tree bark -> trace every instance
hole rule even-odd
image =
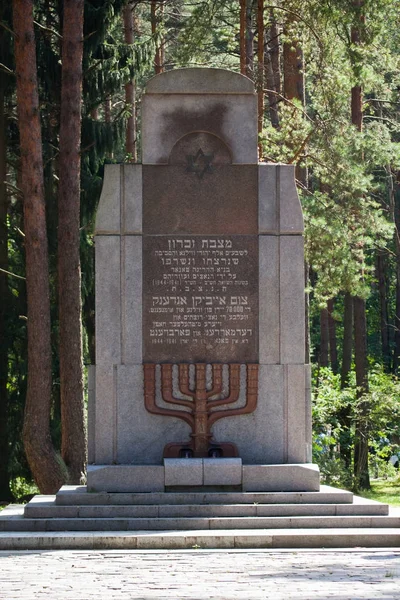
[[[127,108],[129,109],[130,115],[127,120],[126,139],[126,152],[131,162],[137,162],[136,131],[136,117],[135,94],[135,82],[134,79],[125,85],[125,103]],[[134,41],[134,23],[132,6],[128,3],[123,10],[125,44],[133,45]]]
[[[6,318],[10,300],[7,275],[5,271],[8,271],[8,241],[7,218],[9,202],[5,183],[7,174],[6,157],[6,130],[4,84],[3,78],[0,73],[0,269],[4,270],[0,272],[0,390],[0,500],[11,501],[12,495],[10,487],[9,466],[8,412],[9,402],[7,389],[9,338]],[[0,29],[0,49],[3,43],[4,33]]]
[[[246,36],[245,43],[246,51],[246,75],[250,78],[254,78],[254,56],[253,39],[252,16],[252,10],[253,0],[246,0]]]
[[[358,390],[357,395],[359,400],[358,415],[356,423],[354,451],[354,473],[356,480],[356,486],[365,489],[370,487],[368,464],[368,427],[369,408],[368,403],[365,399],[365,396],[368,392],[368,373],[367,354],[366,350],[367,344],[367,336],[366,319],[365,302],[362,298],[354,297],[354,322],[355,358],[356,380]]]
[[[337,349],[336,326],[336,322],[333,317],[334,307],[334,300],[330,299],[327,304],[328,316],[329,342],[329,346],[330,362],[332,370],[335,374],[338,373],[338,362]]]
[[[257,56],[258,64],[257,62],[258,72],[257,80],[258,106],[258,131],[259,135],[262,133],[264,112],[264,36],[264,0],[258,0],[257,24],[258,38]],[[261,146],[259,146],[259,154],[261,158]]]
[[[37,80],[35,39],[33,25],[33,7],[32,0],[13,0],[13,22],[15,38],[14,46],[17,88],[17,98],[21,156],[21,183],[24,200],[24,218],[26,265],[26,281],[28,304],[28,383],[24,417],[23,438],[28,462],[35,480],[41,492],[45,494],[54,494],[64,482],[62,462],[55,453],[50,434],[51,384],[50,310],[48,260],[43,177],[43,166]]]
[[[347,292],[344,299],[344,312],[343,331],[344,329],[343,338],[342,355],[341,378],[341,390],[348,386],[352,362],[353,338],[353,300],[351,295]]]
[[[283,52],[284,95],[287,100],[298,99],[305,110],[305,84],[303,58],[303,53],[299,40],[288,40],[284,43]],[[309,364],[310,360],[309,325],[309,294],[305,291],[305,362]],[[297,165],[296,166],[296,179],[305,190],[308,186],[308,175],[307,168]],[[305,261],[304,269],[305,273],[305,289],[308,290],[309,268]],[[286,27],[294,21],[294,16],[290,14]]]
[[[240,70],[241,74],[245,75],[247,74],[246,59],[246,24],[247,26],[246,17],[246,0],[240,0]]]
[[[268,91],[267,93],[268,97],[269,109],[271,123],[275,128],[279,128],[279,117],[278,108],[279,96],[281,92],[281,80],[280,57],[279,31],[272,8],[270,14],[270,24],[268,36],[267,52],[265,54],[265,77]]]
[[[328,312],[327,308],[323,308],[320,312],[320,342],[319,363],[321,367],[329,367],[329,333],[328,316]]]
[[[368,406],[363,397],[368,391],[367,333],[366,326],[366,311],[365,300],[360,297],[354,297],[354,350],[356,377],[360,405],[359,410],[359,417],[356,423],[354,459],[354,472],[356,479],[356,485],[362,488],[369,488],[368,457]],[[363,102],[361,85],[355,85],[351,91],[351,115],[352,123],[361,133],[363,122]],[[357,26],[353,26],[351,32],[351,40],[354,45],[359,45],[361,40],[360,33],[360,26],[363,21],[362,8],[364,0],[354,0],[353,4],[359,11]]]
[[[395,373],[398,373],[400,365],[400,191],[400,187],[397,183],[397,193],[394,193],[395,203],[394,209],[395,229],[394,237],[395,235],[396,269],[396,303],[394,325],[394,345],[393,368]]]
[[[154,63],[155,73],[158,74],[163,71],[162,52],[162,43],[163,42],[159,41],[156,46]],[[157,33],[159,19],[157,15],[157,0],[151,0],[151,28],[152,34],[154,37]],[[159,10],[162,15],[163,9],[163,2],[161,2]]]
[[[62,441],[62,456],[68,469],[69,483],[79,484],[85,471],[86,459],[86,440],[84,420],[83,389],[82,331],[80,251],[80,156],[82,77],[83,31],[83,10],[84,0],[64,0],[63,38],[62,45],[62,70],[59,167],[60,172],[59,189],[58,261],[59,303],[59,341]]]
[[[386,369],[390,371],[391,365],[389,317],[389,311],[387,295],[387,288],[388,288],[386,271],[387,267],[386,264],[386,257],[383,251],[378,251],[376,262],[376,272],[378,284],[379,296],[380,318],[381,347],[383,362]]]

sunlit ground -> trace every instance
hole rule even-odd
[[[400,475],[394,479],[375,479],[371,480],[371,490],[367,491],[363,491],[358,495],[395,506],[400,506]]]

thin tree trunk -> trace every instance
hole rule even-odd
[[[157,0],[151,0],[151,29],[153,37],[157,34],[159,20],[157,16]],[[162,66],[162,54],[161,47],[163,42],[159,41],[156,46],[155,57],[154,63],[155,73],[157,74],[161,73],[163,69]],[[161,4],[160,10],[163,10],[163,5]]]
[[[259,135],[262,133],[264,112],[264,36],[264,0],[258,0],[257,24],[258,38],[258,46],[257,50],[258,68],[257,84],[258,96],[258,131]],[[261,144],[259,144],[259,155],[261,159]]]
[[[281,52],[279,40],[280,33],[280,29],[276,20],[273,9],[270,9],[270,45],[271,61],[274,79],[274,88],[277,93],[281,94],[282,90],[281,81]]]
[[[323,308],[320,312],[320,341],[319,364],[322,367],[329,367],[329,335],[328,316],[328,312],[327,308]]]
[[[356,479],[356,484],[362,488],[369,488],[368,457],[368,404],[363,398],[368,391],[367,333],[366,326],[366,309],[365,300],[360,297],[354,297],[354,349],[356,377],[359,402],[359,417],[356,423],[354,458],[354,472]],[[361,85],[355,85],[351,91],[351,115],[352,123],[361,133],[363,122],[363,102]],[[360,44],[360,26],[352,26],[351,37],[352,43],[356,46]],[[360,10],[359,23],[363,23],[363,17],[361,10],[364,0],[354,0],[353,5]]]
[[[376,263],[376,273],[377,277],[379,294],[380,314],[381,351],[384,364],[386,369],[390,371],[391,363],[389,328],[389,312],[387,295],[386,258],[383,251],[378,251]]]
[[[364,489],[370,487],[368,464],[368,424],[369,408],[365,396],[368,392],[368,373],[367,354],[366,350],[367,344],[367,336],[366,319],[365,302],[362,298],[354,297],[354,338],[356,381],[358,390],[357,395],[359,400],[358,415],[356,423],[354,453],[354,472],[356,480],[356,485]]]
[[[8,241],[7,218],[9,202],[5,183],[7,174],[6,157],[6,126],[4,98],[4,82],[0,73],[0,270],[0,317],[0,458],[0,500],[9,501],[13,499],[10,487],[9,466],[8,410],[9,404],[7,388],[9,339],[6,317],[10,300],[7,275],[5,271],[8,271]],[[0,47],[2,46],[4,37],[3,30],[0,30]]]
[[[305,81],[304,76],[303,53],[299,40],[288,40],[284,43],[283,52],[284,93],[285,98],[289,100],[299,99],[305,111]],[[305,362],[309,364],[310,360],[309,325],[309,294],[305,291]],[[296,178],[304,190],[308,187],[308,175],[307,168],[296,164]],[[305,289],[308,290],[309,267],[305,262]],[[291,13],[287,27],[292,23],[294,18]]]
[[[125,103],[129,110],[130,115],[127,120],[126,139],[126,152],[131,162],[137,162],[136,135],[136,118],[135,95],[135,82],[134,79],[125,85]],[[133,45],[134,41],[134,29],[133,10],[131,5],[127,4],[124,8],[123,13],[124,29],[125,43],[128,44]]]
[[[246,0],[240,0],[240,70],[241,74],[245,75],[247,74],[246,59]]]
[[[333,317],[334,307],[334,300],[330,299],[327,304],[328,314],[329,341],[329,346],[330,362],[332,370],[335,374],[338,373],[338,362],[337,349],[336,326],[336,322]]]
[[[396,304],[394,326],[394,345],[393,368],[395,373],[398,373],[400,365],[400,191],[398,183],[397,186],[397,193],[394,194],[395,200],[394,212],[395,224],[395,235],[396,271]]]
[[[79,484],[85,471],[86,459],[86,438],[84,420],[83,389],[82,330],[80,251],[80,156],[83,32],[83,10],[84,0],[64,0],[63,40],[62,45],[62,70],[59,165],[60,170],[59,195],[58,253],[60,368],[62,443],[62,456],[68,469],[69,483]]]
[[[252,10],[253,0],[246,0],[246,37],[245,41],[246,51],[246,74],[249,78],[253,78],[254,74],[254,56],[253,39],[252,16]]]
[[[279,118],[278,107],[279,95],[281,92],[281,80],[280,57],[279,32],[272,8],[270,14],[270,24],[268,36],[267,52],[265,54],[265,75],[268,92],[267,91],[268,97],[270,117],[271,123],[275,128],[279,128]]]
[[[341,390],[348,386],[352,362],[353,338],[353,301],[352,296],[346,292],[344,300],[343,340],[342,355],[341,378]]]
[[[24,200],[24,220],[26,263],[26,280],[28,307],[28,384],[25,408],[23,436],[27,459],[34,478],[41,492],[45,494],[55,493],[64,482],[64,476],[61,459],[57,458],[50,435],[50,418],[52,381],[51,360],[49,279],[43,176],[43,167],[36,64],[36,51],[33,24],[33,0],[13,0],[13,22],[15,38],[14,50],[16,70],[18,117],[19,123],[21,158],[21,181]]]

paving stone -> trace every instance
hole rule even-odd
[[[0,552],[1,572],[0,600],[44,599],[59,600],[94,600],[100,598],[124,600],[175,600],[179,599],[196,600],[291,600],[328,600],[393,600],[399,598],[400,580],[400,549],[368,549],[351,551],[341,550],[305,550],[291,551],[267,549],[249,551],[240,549],[220,550],[203,550],[196,547],[199,541],[207,543],[204,538],[193,536],[192,541],[194,547],[186,551],[163,550],[109,550]]]

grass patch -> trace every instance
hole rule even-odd
[[[400,476],[392,479],[377,479],[371,480],[371,490],[364,490],[358,495],[374,500],[394,506],[400,506]]]

